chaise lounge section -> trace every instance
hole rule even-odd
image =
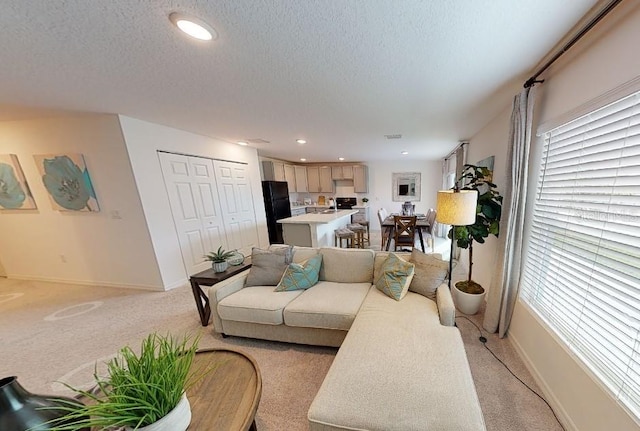
[[[459,331],[454,327],[455,309],[446,283],[439,283],[431,299],[410,290],[400,301],[392,299],[373,285],[380,275],[389,253],[358,249],[317,248],[294,248],[293,262],[303,262],[319,253],[323,256],[318,283],[309,289],[274,293],[274,286],[245,286],[249,270],[209,288],[214,330],[221,334],[289,342],[340,347],[332,365],[308,412],[310,430],[486,430],[484,421]],[[276,250],[282,246],[272,246],[270,250]],[[422,276],[417,270],[415,277]]]

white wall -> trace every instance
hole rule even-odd
[[[0,153],[17,155],[39,209],[23,211],[0,211],[0,258],[8,277],[98,285],[144,288],[161,290],[162,283],[146,226],[117,116],[113,115],[85,115],[73,117],[4,122],[0,123]],[[83,153],[100,206],[100,212],[54,211],[33,158],[33,154],[48,154],[53,153]],[[112,211],[117,211],[121,218],[112,218]],[[62,262],[61,255],[65,257],[66,263]]]
[[[538,102],[536,108],[537,124],[553,120],[606,92],[611,90],[640,75],[640,58],[637,54],[637,43],[640,39],[640,2],[623,2],[612,14],[556,64],[552,70],[544,76],[545,83],[539,86]],[[566,349],[526,305],[518,301],[509,332],[509,337],[542,388],[547,399],[552,405],[568,430],[593,431],[608,430],[625,431],[638,430],[640,426]],[[506,147],[494,147],[490,140],[508,134],[508,113],[503,113],[486,128],[471,140],[469,161],[484,157],[490,149],[497,156],[506,153]],[[529,189],[534,190],[537,174],[537,164],[533,162],[529,178]],[[541,141],[535,138],[532,144],[532,159],[540,154]],[[490,279],[490,275],[477,264],[476,269],[483,274],[483,278]],[[497,171],[497,182],[504,176],[504,171]],[[496,167],[504,166],[496,158]]]
[[[119,117],[144,212],[159,266],[164,287],[168,289],[182,285],[189,280],[182,259],[179,242],[172,216],[157,152],[158,150],[232,161],[248,163],[251,179],[254,204],[258,226],[259,241],[261,248],[269,245],[262,192],[259,162],[256,150],[202,136],[124,116]]]
[[[493,181],[498,187],[500,194],[504,196],[505,191],[506,161],[506,150],[508,138],[508,129],[511,112],[511,107],[508,107],[480,131],[469,140],[467,163],[474,164],[490,156],[495,156]],[[498,239],[491,234],[482,245],[474,241],[473,250],[474,254],[473,258],[472,279],[488,290],[490,288],[496,262],[496,255]],[[463,264],[468,265],[468,250],[462,249],[460,257]]]
[[[425,213],[431,208],[435,208],[436,204],[437,191],[441,188],[442,180],[442,163],[439,159],[435,161],[419,160],[408,160],[364,162],[368,166],[369,184],[369,191],[366,195],[369,199],[371,226],[371,230],[380,230],[376,212],[383,207],[389,212],[400,212],[403,202],[393,202],[393,173],[410,172],[421,172],[421,201],[412,202],[416,205],[416,212]]]

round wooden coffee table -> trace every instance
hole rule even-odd
[[[195,356],[192,368],[204,369],[215,364],[219,364],[215,370],[209,373],[186,392],[192,411],[192,419],[188,430],[194,431],[209,430],[241,431],[256,430],[255,416],[261,396],[262,384],[260,372],[254,359],[243,353],[229,349],[202,349]]]

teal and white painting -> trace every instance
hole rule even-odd
[[[62,211],[99,211],[98,201],[82,154],[71,153],[56,155],[33,155],[44,184],[49,194],[53,208]]]
[[[0,154],[0,210],[23,210],[36,209],[37,207],[17,157],[15,154]]]

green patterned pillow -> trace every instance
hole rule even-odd
[[[415,265],[400,258],[395,254],[391,253],[387,258],[383,264],[381,274],[375,282],[376,288],[397,301],[402,299],[406,294],[414,274]]]
[[[318,282],[320,268],[322,261],[322,255],[319,254],[300,263],[292,263],[288,266],[275,290],[276,291],[290,291],[310,288]]]

